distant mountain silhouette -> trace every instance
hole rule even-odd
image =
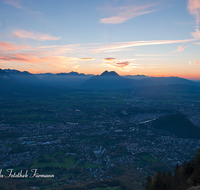
[[[110,89],[125,88],[130,87],[136,85],[136,81],[132,79],[125,78],[120,76],[114,71],[108,72],[109,71],[105,71],[99,76],[94,76],[89,79],[80,86],[82,88],[100,89],[107,89],[112,88]]]
[[[15,90],[17,87],[17,85],[25,84],[30,85],[45,85],[52,86],[60,88],[66,88],[71,87],[75,88],[88,89],[117,89],[137,87],[147,90],[149,86],[149,91],[163,89],[164,92],[167,89],[176,91],[176,87],[172,86],[165,86],[168,85],[179,85],[177,89],[185,92],[190,91],[199,92],[198,88],[200,87],[200,83],[177,77],[149,77],[141,75],[132,76],[128,76],[123,77],[114,71],[104,71],[100,76],[86,75],[82,73],[75,72],[52,74],[53,73],[39,74],[32,74],[26,71],[22,72],[17,70],[6,69],[4,70],[0,69],[0,81],[1,85],[5,86],[6,84],[11,85],[15,85]],[[135,77],[140,77],[140,81],[133,78]],[[186,84],[188,86],[182,86]]]
[[[141,86],[147,86],[160,85],[164,85],[179,84],[183,84],[190,85],[199,86],[199,83],[192,81],[182,78],[176,77],[148,77],[150,78],[140,80],[139,82],[138,80],[138,85]]]
[[[77,72],[73,72],[73,71],[69,73],[58,73],[55,75],[63,75],[67,76],[65,75],[76,76],[81,76],[79,75],[84,76],[86,75],[84,73],[80,73],[80,74]]]
[[[4,70],[1,70],[0,68],[0,94],[12,94],[17,90],[21,90],[23,88],[23,84],[21,82],[14,78],[10,75]]]
[[[6,73],[19,81],[25,84],[41,84],[41,82],[35,75],[30,73],[26,71],[20,72],[22,71],[7,69],[3,71],[7,72]]]
[[[37,75],[41,80],[42,81],[46,84],[53,85],[62,86],[66,86],[75,87],[81,84],[90,78],[91,78],[91,75],[80,74],[76,72],[72,72],[68,73],[64,73],[52,74],[47,74]]]
[[[105,71],[99,76],[120,76],[114,71],[110,71],[110,72],[106,70],[107,71]]]
[[[5,70],[0,69],[0,84],[6,86],[6,85],[10,85],[19,83],[19,81],[14,79],[13,77],[8,74]]]
[[[145,79],[150,77],[145,75],[141,75],[137,74],[139,75],[126,75],[122,77],[138,80],[140,80]]]
[[[104,89],[113,88],[127,88],[137,86],[150,86],[167,85],[182,84],[187,85],[198,86],[200,87],[199,83],[185,79],[177,77],[149,77],[144,79],[138,80],[133,79],[129,77],[130,78],[119,76],[115,71],[107,72],[109,71],[105,71],[99,76],[94,76],[89,79],[80,86],[83,88],[102,88],[100,89],[106,88]]]

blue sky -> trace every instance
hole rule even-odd
[[[200,33],[199,28],[200,6],[200,0],[163,0],[159,1],[137,0],[103,0],[99,1],[89,0],[76,0],[72,1],[66,0],[0,0],[0,68],[5,69],[9,68],[36,73],[54,72],[52,73],[76,71],[83,73],[101,74],[105,70],[114,70],[122,75],[126,75],[145,74],[151,76],[176,76],[188,78],[200,78]]]

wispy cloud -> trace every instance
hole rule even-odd
[[[26,45],[20,45],[8,42],[4,42],[0,41],[0,51],[13,51],[17,50],[30,48],[30,46]]]
[[[195,38],[200,39],[200,33],[199,29],[194,30],[197,32],[192,32],[191,35]]]
[[[12,62],[16,63],[25,62],[29,64],[46,65],[51,66],[57,68],[62,68],[73,67],[73,64],[78,64],[83,61],[91,61],[95,59],[93,55],[91,54],[93,51],[104,52],[111,50],[124,49],[134,46],[158,45],[165,44],[180,43],[184,43],[193,41],[193,42],[197,39],[188,39],[186,40],[162,40],[142,41],[120,42],[105,45],[99,44],[83,44],[61,45],[45,46],[35,47],[31,47],[27,45],[20,45],[8,42],[0,42],[0,59],[2,63]],[[151,60],[152,59],[144,59],[146,58],[138,59],[122,59],[118,60],[114,57],[105,57],[102,64],[113,68],[117,68],[124,71],[132,70],[139,67],[135,63],[135,61]],[[76,52],[81,52],[78,57],[74,56],[74,53],[78,53]],[[154,58],[152,60],[159,60]]]
[[[196,25],[198,25],[200,20],[200,0],[188,0],[188,2],[187,7],[190,13],[191,14],[195,16],[196,18]]]
[[[136,68],[142,68],[140,67],[136,64],[133,63],[133,61],[137,60],[135,59],[129,59],[117,60],[114,58],[105,58],[103,64],[104,65],[108,66],[112,68],[117,68],[121,70],[122,71],[128,72],[135,69]]]
[[[167,56],[167,54],[137,54],[134,56],[145,57],[152,57],[163,56]]]
[[[132,51],[136,49],[130,48],[119,48],[117,49],[112,49],[104,51],[105,52],[117,52],[128,51]],[[92,51],[95,53],[100,53],[97,51]]]
[[[137,68],[143,68],[141,67],[140,67],[130,62],[127,61],[123,62],[118,62],[114,63],[108,62],[102,64],[110,67],[116,69],[116,68],[122,70],[120,71],[128,72]]]
[[[178,46],[178,50],[177,48],[176,52],[180,52],[185,50],[185,46]]]
[[[188,46],[178,46],[178,49],[176,51],[170,52],[173,53],[180,52],[186,50],[184,49],[190,45],[186,45]]]
[[[19,63],[23,62],[27,63],[31,65],[35,64],[40,65],[44,65],[51,66],[55,68],[66,68],[70,65],[80,62],[82,60],[92,60],[95,58],[86,58],[81,59],[76,57],[70,56],[65,56],[66,52],[64,53],[58,49],[58,51],[54,53],[54,47],[52,48],[53,47],[46,48],[49,46],[37,47],[31,47],[27,45],[20,45],[12,43],[6,42],[0,42],[0,61],[4,63],[10,62]],[[66,48],[71,49],[69,48],[75,46],[73,45],[69,45],[65,46],[61,46],[60,48]]]
[[[21,4],[21,0],[4,0],[3,2],[6,4],[10,5],[16,8],[25,10],[30,13],[33,14],[45,14],[42,12],[36,11],[32,11],[28,9],[27,8],[22,6]]]
[[[113,11],[114,13],[115,11],[116,15],[106,18],[100,19],[100,23],[109,24],[119,24],[124,22],[128,20],[139,16],[142,15],[154,12],[157,10],[149,10],[149,8],[153,7],[157,4],[153,3],[152,4],[144,5],[135,5],[120,7],[110,8],[112,7],[107,7],[105,10],[110,13],[111,10],[111,15]]]
[[[200,45],[200,42],[193,42],[193,44]]]
[[[30,32],[23,30],[20,30],[12,32],[12,34],[11,35],[18,38],[26,39],[28,39],[26,38],[40,41],[53,40],[58,40],[62,37],[54,37],[48,34],[43,34],[35,32]]]
[[[69,65],[77,62],[79,59],[74,57],[60,56],[49,56],[51,55],[45,56],[41,56],[40,54],[34,53],[17,53],[15,54],[2,54],[0,55],[0,59],[1,61],[10,62],[25,62],[29,64],[50,65],[48,66],[50,66],[58,68],[65,68]]]
[[[183,43],[195,41],[197,39],[187,39],[183,40],[160,40],[144,41],[139,41],[123,42],[113,43],[108,45],[102,46],[99,48],[94,49],[93,51],[94,53],[105,52],[109,50],[113,50],[125,48],[132,47],[140,46],[155,45],[173,44],[176,43]]]
[[[93,57],[91,58],[78,58],[81,60],[94,60],[96,58]]]
[[[115,63],[117,67],[119,67],[124,68],[124,67],[129,65],[131,63],[127,61],[125,62],[119,62]]]
[[[24,9],[24,7],[22,7],[19,0],[4,0],[3,2],[6,4],[8,4],[15,7],[19,9]]]
[[[199,61],[195,60],[193,60],[189,62],[189,64],[194,65],[199,65]]]
[[[114,61],[116,59],[114,58],[104,58],[105,61]]]
[[[53,55],[59,55],[73,52],[80,48],[81,44],[74,44],[72,45],[58,45],[46,46],[42,46],[32,49],[35,51],[41,51],[45,52],[49,54],[50,52]]]

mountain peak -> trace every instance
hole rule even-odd
[[[58,73],[55,75],[64,75],[71,76],[75,76],[86,75],[84,73],[80,73],[80,74],[77,72],[72,71],[68,73]]]
[[[114,71],[110,71],[110,72],[106,70],[107,71],[105,71],[99,76],[120,76]]]
[[[18,74],[21,75],[19,74],[28,75],[33,75],[27,71],[21,71],[13,69],[4,69],[4,73],[5,72],[8,74]]]

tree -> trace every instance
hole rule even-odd
[[[150,175],[148,175],[147,180],[145,185],[145,189],[148,190],[150,190],[150,186],[152,182],[152,179]]]

